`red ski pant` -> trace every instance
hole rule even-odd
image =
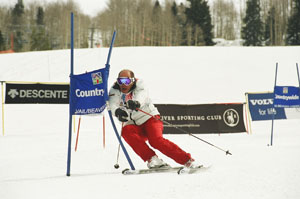
[[[154,118],[151,118],[141,125],[127,125],[122,128],[122,136],[125,140],[140,157],[145,161],[149,160],[152,156],[156,155],[154,151],[147,145],[146,141],[148,141],[151,146],[161,152],[165,155],[171,158],[178,163],[183,165],[191,158],[191,154],[187,153],[180,148],[175,144],[167,139],[163,138],[163,122]],[[161,118],[158,114],[155,118]]]

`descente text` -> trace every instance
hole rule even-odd
[[[25,90],[20,90],[20,98],[64,98],[66,99],[68,97],[67,92],[68,91],[58,90]]]

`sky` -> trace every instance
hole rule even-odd
[[[108,0],[74,0],[80,7],[83,12],[88,15],[94,16],[100,11],[106,7],[106,2],[107,4]],[[23,0],[23,2],[25,5],[26,7],[26,4],[34,2],[38,2],[43,4],[45,2],[46,3],[59,1],[57,0]],[[13,6],[17,3],[18,0],[0,0],[0,5],[4,5]],[[66,0],[59,0],[62,1],[68,1]]]

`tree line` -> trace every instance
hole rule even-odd
[[[25,7],[22,0],[19,0],[13,8],[0,6],[0,50],[9,49],[13,41],[14,50],[15,52],[26,51],[47,50],[58,49],[63,49],[70,48],[70,13],[74,12],[75,17],[74,18],[76,25],[74,33],[74,37],[76,45],[76,48],[84,48],[88,47],[88,35],[91,22],[91,17],[83,14],[80,10],[79,6],[73,1],[48,3],[40,4],[42,3],[33,3],[29,4]]]
[[[213,45],[213,37],[211,19],[207,2],[202,0],[186,0],[191,5],[187,7],[182,4],[177,5],[175,1],[166,0],[164,7],[163,7],[158,0],[154,1],[150,0],[110,0],[108,3],[108,8],[103,12],[98,15],[95,19],[95,24],[101,31],[103,38],[103,42],[107,44],[109,42],[109,38],[113,29],[117,30],[118,34],[116,45],[123,46],[168,46],[191,45],[197,46],[202,45]]]
[[[27,51],[61,49],[70,48],[70,12],[74,13],[75,32],[74,30],[75,48],[85,48],[92,46],[97,32],[100,36],[103,45],[108,47],[113,30],[117,30],[118,36],[115,45],[120,46],[210,46],[215,45],[214,38],[222,38],[229,40],[242,39],[244,46],[258,46],[265,45],[269,46],[300,45],[300,0],[240,0],[237,6],[232,0],[188,0],[179,4],[174,0],[118,0],[109,0],[105,9],[93,17],[84,14],[74,0],[70,0],[66,2],[42,3],[32,3],[24,6],[23,0],[18,0],[14,7],[0,6],[0,51],[9,49],[12,43],[16,52]]]

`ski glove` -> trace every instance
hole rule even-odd
[[[120,108],[118,108],[117,110],[116,108],[115,115],[118,119],[119,121],[123,122],[127,122],[128,120],[127,119],[128,115],[126,111],[125,111]]]
[[[138,111],[135,109],[140,108],[141,104],[137,101],[132,100],[128,100],[127,103],[127,108],[133,110],[135,110]]]

